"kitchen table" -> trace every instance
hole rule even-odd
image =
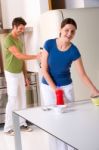
[[[19,124],[19,117],[25,118],[27,120],[41,129],[55,137],[74,148],[76,150],[99,150],[99,106],[94,106],[90,100],[84,100],[75,102],[69,104],[65,113],[56,113],[54,107],[45,111],[42,107],[30,108],[29,108],[22,110],[14,111],[13,113],[13,117],[15,132],[15,144],[16,150],[22,150],[21,139],[20,129]]]

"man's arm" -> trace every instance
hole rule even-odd
[[[20,51],[19,53],[19,51],[15,46],[11,46],[11,48],[10,46],[8,50],[15,56],[15,57],[19,59],[26,60],[39,59],[39,54],[35,55],[22,54]]]

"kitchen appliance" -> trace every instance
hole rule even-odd
[[[3,48],[3,42],[6,35],[8,34],[9,30],[4,29],[0,29],[0,124],[3,123],[4,123],[5,117],[5,111],[7,100],[7,98],[8,100],[7,95],[6,80],[4,74],[3,59],[3,50],[2,52]]]
[[[3,60],[3,45],[5,37],[7,36],[10,31],[10,29],[3,29],[1,30],[0,31],[0,73],[3,74],[4,74]]]
[[[6,88],[2,88],[1,90],[0,88],[0,123],[4,123],[5,117],[5,109],[7,101],[7,93]]]
[[[6,81],[3,73],[0,73],[0,123],[4,123],[5,117],[5,109],[7,101],[7,94]]]
[[[27,107],[34,107],[40,105],[39,98],[39,88],[38,77],[38,73],[34,72],[28,72],[27,76],[28,74],[28,78],[30,82],[30,86],[28,89],[26,86],[26,91],[27,103]]]
[[[39,93],[38,78],[38,73],[32,72],[28,72],[27,74],[30,81],[30,86],[28,89],[26,86],[26,97],[27,99],[26,98],[27,103],[27,107],[34,107],[39,105]],[[5,110],[8,97],[7,95],[6,80],[3,73],[1,74],[0,75],[0,124],[5,122]]]

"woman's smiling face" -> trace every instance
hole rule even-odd
[[[60,37],[64,39],[66,42],[70,42],[73,38],[75,34],[76,30],[75,26],[71,24],[67,24],[62,28],[60,30]]]

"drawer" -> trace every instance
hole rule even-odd
[[[26,90],[27,103],[27,107],[31,107],[38,106],[38,99],[37,86],[36,84],[32,85],[31,85],[29,89]]]
[[[6,81],[5,77],[0,77],[0,88],[6,87]]]
[[[28,72],[28,74],[27,74],[29,81],[30,79],[30,84],[32,84],[36,83],[36,73]]]
[[[0,114],[4,114],[6,110],[6,108],[2,107],[4,108],[0,107]]]
[[[7,89],[5,87],[4,89],[0,89],[0,110],[6,107],[6,105],[8,98],[7,93]]]
[[[0,114],[0,124],[5,123],[5,114]]]

